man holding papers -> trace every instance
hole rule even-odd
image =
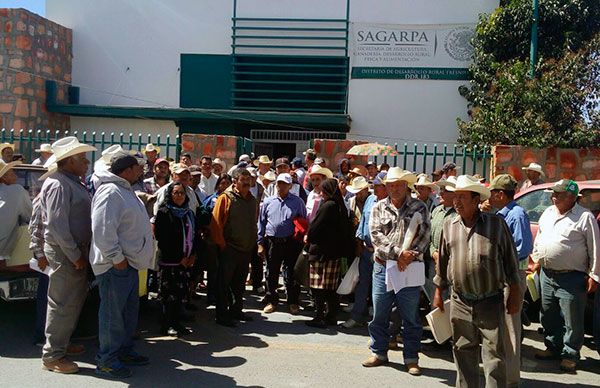
[[[427,249],[430,241],[430,224],[428,211],[424,203],[411,197],[408,185],[416,182],[417,178],[414,174],[394,166],[388,172],[385,183],[389,197],[377,202],[373,207],[369,224],[369,228],[374,249],[373,287],[373,319],[369,324],[372,356],[363,362],[362,366],[371,367],[385,364],[388,360],[389,330],[390,313],[394,302],[399,310],[403,323],[404,364],[411,375],[420,375],[421,371],[418,365],[418,356],[422,331],[422,324],[418,312],[421,284],[417,286],[408,286],[396,291],[388,291],[386,275],[386,262],[393,261],[400,272],[413,272],[408,268],[413,264],[422,264],[422,252]],[[419,224],[408,227],[415,214],[420,214],[416,218],[422,218]]]
[[[455,193],[454,206],[459,216],[446,219],[443,226],[439,257],[434,282],[437,287],[434,298],[434,306],[443,310],[442,291],[449,286],[453,286],[450,302],[450,318],[452,330],[454,360],[457,370],[457,387],[479,387],[479,345],[482,345],[482,358],[486,383],[485,387],[506,387],[507,382],[503,333],[505,329],[505,308],[503,289],[507,283],[509,290],[506,305],[506,313],[511,314],[519,313],[520,303],[519,279],[516,248],[506,222],[498,215],[481,212],[479,206],[481,200],[489,199],[491,191],[472,177],[464,175],[458,177],[455,187],[447,187]]]

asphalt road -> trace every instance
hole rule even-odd
[[[41,370],[40,349],[31,343],[35,307],[30,303],[7,304],[0,301],[0,387],[111,387],[128,385],[134,387],[192,386],[205,387],[386,387],[417,383],[420,387],[454,386],[455,371],[450,350],[425,340],[420,364],[423,368],[423,376],[413,378],[404,371],[401,351],[389,351],[390,365],[368,369],[361,366],[361,361],[369,356],[367,328],[349,330],[338,329],[315,330],[302,323],[310,317],[310,312],[297,316],[287,314],[283,305],[279,311],[267,316],[261,313],[261,306],[256,295],[248,295],[247,305],[254,321],[241,324],[236,328],[224,328],[213,323],[214,309],[204,309],[204,299],[195,302],[200,308],[193,323],[188,324],[195,332],[184,340],[158,336],[158,313],[155,305],[150,305],[141,313],[140,328],[142,337],[137,344],[137,350],[151,358],[151,365],[134,368],[134,375],[126,380],[116,382],[97,378],[94,374],[94,357],[96,345],[94,340],[83,341],[88,351],[75,359],[82,369],[78,375],[60,375]],[[590,338],[586,338],[580,369],[574,374],[566,374],[560,371],[556,361],[538,361],[533,358],[533,353],[544,346],[535,324],[527,328],[523,349],[524,357],[522,379],[524,387],[598,387],[600,379],[600,358],[597,352],[590,350]]]

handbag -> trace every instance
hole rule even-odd
[[[349,268],[344,277],[337,290],[337,294],[343,295],[347,295],[353,292],[359,280],[359,262],[360,258],[356,257]]]
[[[297,282],[301,285],[308,288],[309,286],[309,271],[310,266],[309,262],[308,257],[309,256],[306,244],[301,251],[296,261],[294,268],[294,277]]]

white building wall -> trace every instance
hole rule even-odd
[[[179,107],[179,62],[181,53],[230,54],[233,0],[114,0],[92,1],[47,0],[46,18],[73,29],[73,84],[81,87],[80,103],[87,104]],[[456,92],[461,81],[422,80],[350,79],[348,111],[352,119],[352,128],[348,138],[387,141],[453,142],[457,138],[456,117],[466,118],[466,101]],[[350,0],[350,22],[400,24],[475,23],[480,13],[493,11],[499,0]],[[345,18],[346,0],[238,0],[238,17],[325,18]],[[72,118],[72,129],[110,127],[119,122],[131,129],[162,131],[163,126],[143,120],[129,120],[125,122],[91,118]],[[171,125],[169,131],[177,132],[175,126]]]

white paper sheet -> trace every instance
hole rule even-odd
[[[438,344],[442,344],[452,337],[452,330],[450,322],[450,316],[449,312],[450,306],[450,300],[446,300],[444,303],[444,309],[443,313],[438,307],[426,315],[426,318],[436,341]]]
[[[393,291],[396,293],[402,289],[408,287],[423,286],[425,283],[425,267],[423,262],[417,261],[410,263],[407,267],[405,271],[399,271],[396,261],[390,260],[386,262],[386,291]]]
[[[43,273],[47,275],[49,275],[50,270],[50,266],[49,265],[47,266],[46,267],[44,271],[41,270],[38,264],[38,262],[35,258],[31,258],[29,262],[29,264],[30,268],[38,272]]]

